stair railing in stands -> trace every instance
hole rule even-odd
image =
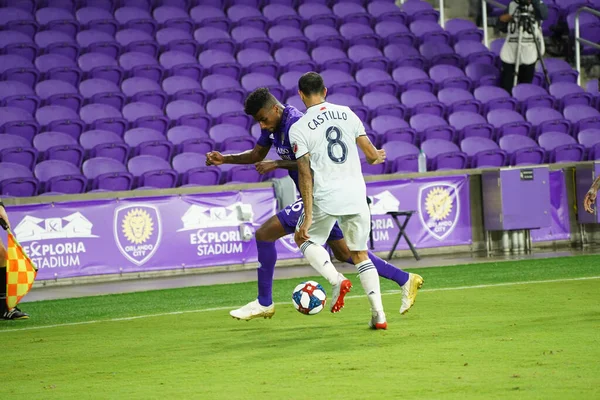
[[[600,49],[600,44],[584,39],[580,37],[580,14],[583,12],[587,12],[600,17],[600,11],[587,7],[583,7],[576,10],[575,23],[575,53],[576,69],[578,74],[577,81],[578,85],[581,85],[581,44],[584,44]]]
[[[439,22],[442,28],[446,27],[445,26],[445,19],[444,4],[444,0],[437,0],[438,4],[439,11],[440,15],[440,20]],[[408,0],[400,0],[400,3],[403,4]]]

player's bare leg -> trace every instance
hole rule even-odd
[[[424,282],[423,278],[417,274],[408,273],[392,265],[369,251],[368,252],[368,257],[373,263],[379,275],[384,278],[395,281],[401,287],[402,295],[400,311],[401,314],[406,314],[414,304],[416,299],[418,289],[422,287]],[[331,240],[327,242],[334,254],[335,258],[341,262],[345,262],[354,264],[350,255],[350,251],[344,239],[338,240]]]
[[[230,315],[234,318],[241,320],[249,320],[257,318],[272,318],[275,312],[275,308],[272,298],[272,287],[275,265],[277,258],[275,243],[278,239],[288,235],[276,214],[260,226],[255,235],[257,245],[259,266],[257,270],[258,290],[258,295],[257,299],[238,309],[230,311]]]

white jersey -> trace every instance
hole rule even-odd
[[[522,34],[520,60],[520,65],[530,65],[536,63],[538,58],[536,46],[534,40],[538,40],[542,57],[545,52],[545,47],[542,32],[538,23],[535,19],[533,6],[530,4],[528,8],[532,21],[533,34],[529,33],[524,29]],[[513,1],[508,5],[508,13],[514,17],[508,24],[508,30],[505,42],[500,53],[500,57],[503,62],[510,64],[516,64],[516,55],[517,51],[519,30],[518,23],[518,15],[515,19],[515,12],[519,6]]]
[[[309,152],[311,168],[314,176],[313,196],[315,205],[330,215],[351,215],[364,212],[366,203],[366,185],[362,174],[361,163],[356,142],[358,137],[366,134],[361,119],[348,107],[324,102],[308,108],[304,116],[292,125],[289,131],[290,141],[297,160]]]

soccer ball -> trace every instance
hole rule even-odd
[[[322,311],[325,305],[327,296],[324,288],[318,283],[314,281],[306,281],[296,286],[293,292],[292,297],[293,303],[295,307],[300,313],[308,315],[315,315]]]

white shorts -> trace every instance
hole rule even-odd
[[[368,251],[367,243],[371,228],[371,215],[366,201],[364,211],[359,214],[336,216],[328,214],[320,209],[317,205],[313,205],[313,221],[308,231],[310,237],[310,241],[321,246],[326,243],[336,222],[338,222],[344,236],[344,238],[350,251]],[[304,210],[298,221],[296,229],[297,231],[305,219]]]

